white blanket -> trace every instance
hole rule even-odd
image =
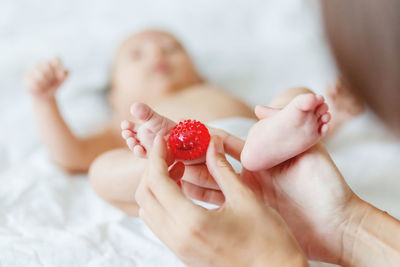
[[[200,1],[173,0],[169,1],[123,1],[100,0],[41,1],[39,6],[28,0],[0,0],[0,125],[0,267],[55,266],[181,266],[177,258],[156,239],[140,220],[130,218],[102,201],[93,193],[85,176],[70,176],[51,163],[38,138],[28,96],[22,88],[22,75],[27,68],[37,61],[55,54],[60,55],[72,73],[59,96],[62,111],[74,131],[81,134],[93,132],[109,113],[102,90],[107,83],[110,60],[118,43],[130,32],[150,26],[160,26],[176,33],[189,48],[201,72],[208,80],[225,88],[251,105],[267,103],[276,92],[288,87],[298,85],[308,86],[320,93],[336,74],[324,44],[312,0],[257,1],[206,0]],[[330,152],[352,188],[362,197],[399,218],[400,214],[398,191],[400,185],[399,144],[367,116],[355,120],[343,129],[329,145]],[[248,122],[231,120],[215,124],[243,137],[249,126]]]

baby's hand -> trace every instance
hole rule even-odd
[[[40,97],[49,97],[53,96],[56,91],[65,80],[68,74],[68,73],[63,67],[59,58],[56,57],[48,61],[41,63],[36,66],[32,68],[25,74],[24,81],[24,85],[27,90],[35,96]]]

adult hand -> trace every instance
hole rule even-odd
[[[265,204],[272,207],[279,212],[291,229],[296,238],[309,259],[319,260],[334,263],[342,263],[343,238],[344,232],[349,224],[353,213],[361,208],[363,203],[350,189],[327,152],[320,144],[292,159],[283,163],[268,171],[252,172],[244,169],[240,175],[242,181],[246,183],[253,191],[257,195],[264,200]],[[223,201],[223,195],[204,172],[201,176],[190,176],[191,182],[189,186],[184,182],[182,183],[183,189],[187,196],[202,201],[213,199],[215,204],[221,205]],[[244,142],[232,136],[228,142],[224,142],[232,157],[239,159]],[[201,186],[193,186],[195,184]]]
[[[226,200],[214,178],[210,173],[205,163],[192,165],[186,165],[184,174],[181,181],[182,186],[182,190],[186,196],[203,201],[204,202],[220,205]],[[236,158],[240,157],[243,141],[240,139],[220,129],[210,128],[209,129],[211,136],[217,136],[221,139],[224,146],[225,153],[235,156]]]
[[[151,150],[147,167],[135,196],[140,207],[139,215],[151,229],[166,245],[172,249],[184,263],[189,265],[238,266],[303,266],[307,264],[299,247],[281,217],[272,209],[266,206],[239,178],[225,158],[223,146],[220,139],[213,137],[207,153],[207,167],[225,195],[225,202],[218,210],[208,210],[196,205],[184,196],[175,181],[183,174],[184,164],[176,163],[168,172],[168,164],[173,163],[168,158],[165,142],[162,138],[157,137]]]

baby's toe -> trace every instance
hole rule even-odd
[[[144,157],[146,156],[146,152],[144,147],[140,145],[135,145],[137,146],[134,146],[133,150],[134,154],[138,157]]]
[[[133,131],[135,126],[136,125],[132,122],[127,120],[123,120],[121,123],[121,125],[120,125],[122,130],[129,130]]]
[[[331,116],[329,112],[328,112],[324,114],[319,118],[321,119],[319,119],[321,123],[325,123],[325,124],[329,122],[331,118]]]
[[[302,111],[309,111],[313,109],[318,105],[320,100],[318,98],[316,95],[309,93],[311,94],[304,94],[297,96],[294,100],[296,107]]]
[[[324,103],[325,99],[324,96],[320,95],[316,95],[317,103],[317,105],[319,105],[323,103]]]
[[[130,110],[133,116],[140,120],[146,121],[150,119],[154,113],[152,109],[147,105],[143,103],[133,103]]]
[[[135,137],[136,134],[132,131],[130,130],[122,130],[121,134],[122,136],[125,140],[132,137]]]
[[[143,103],[136,103],[131,106],[131,114],[143,123],[141,127],[145,129],[150,135],[158,134],[163,136],[167,134],[170,129],[176,125],[175,122],[159,114],[152,109],[147,105]],[[149,142],[152,143],[153,139]],[[139,128],[138,131],[139,133]]]
[[[128,147],[131,151],[134,151],[134,147],[138,145],[139,143],[140,142],[136,139],[132,137],[131,137],[127,139],[126,138],[126,143]]]
[[[327,104],[325,103],[324,103],[320,105],[316,108],[315,113],[318,117],[319,117],[325,114],[325,112],[326,114],[329,108]]]
[[[321,136],[325,136],[328,132],[329,128],[328,124],[322,124],[320,127],[319,132]]]

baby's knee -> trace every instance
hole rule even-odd
[[[139,206],[133,202],[129,202],[121,200],[115,200],[110,194],[110,184],[111,178],[109,174],[107,177],[105,170],[113,158],[111,154],[106,152],[98,157],[91,165],[88,173],[91,186],[94,192],[101,198],[108,203],[126,213],[128,216],[137,217],[138,215]]]
[[[105,183],[104,172],[104,162],[105,158],[103,153],[102,155],[98,156],[92,163],[89,168],[88,175],[89,180],[92,188],[97,194],[105,200],[107,200],[104,196]]]

